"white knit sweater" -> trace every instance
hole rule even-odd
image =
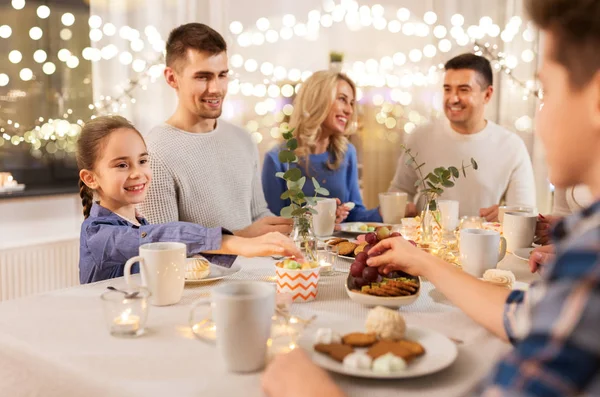
[[[504,196],[507,205],[516,205],[536,207],[536,195],[534,177],[531,161],[525,145],[519,136],[490,121],[484,129],[477,134],[465,135],[455,132],[446,120],[439,120],[434,123],[423,125],[416,129],[408,136],[406,144],[417,157],[418,163],[425,163],[421,170],[424,176],[438,167],[456,166],[460,169],[463,160],[465,165],[470,165],[470,158],[474,158],[479,165],[479,170],[468,169],[466,178],[461,174],[454,187],[446,188],[441,199],[458,200],[460,216],[469,215],[479,215],[480,208],[486,208],[499,203]],[[408,192],[410,200],[418,200],[419,196],[415,184],[417,177],[414,166],[405,164],[406,155],[402,154],[399,160],[395,176],[391,183],[390,190]]]
[[[146,200],[139,208],[150,223],[162,223],[174,221],[183,221],[196,223],[208,227],[223,227],[232,231],[244,228],[259,218],[272,215],[268,210],[262,189],[257,148],[246,131],[223,120],[218,120],[215,130],[207,133],[190,133],[165,124],[155,127],[145,137],[150,155],[153,177]]]

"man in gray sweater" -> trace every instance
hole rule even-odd
[[[174,221],[186,221],[200,224],[206,227],[224,227],[241,236],[252,237],[275,231],[286,234],[291,231],[291,220],[274,216],[267,208],[262,189],[257,148],[246,131],[219,118],[221,114],[223,101],[227,91],[229,71],[226,42],[220,34],[206,25],[198,23],[190,23],[178,27],[170,33],[166,47],[166,67],[164,73],[167,83],[176,90],[179,103],[174,114],[164,123],[152,129],[146,137],[154,176],[147,198],[140,209],[151,223],[162,223]]]

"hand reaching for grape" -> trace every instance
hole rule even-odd
[[[386,238],[370,249],[367,264],[369,267],[380,268],[379,273],[387,274],[392,271],[400,270],[412,275],[417,276],[423,275],[424,270],[424,266],[428,259],[434,257],[419,249],[412,243],[400,237]]]

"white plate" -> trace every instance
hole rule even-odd
[[[194,284],[201,283],[210,282],[222,279],[230,276],[240,271],[241,269],[240,265],[235,263],[229,268],[228,268],[210,263],[210,272],[208,276],[202,279],[196,280],[190,280],[186,279],[184,284]]]
[[[382,306],[390,308],[397,308],[411,304],[418,299],[422,285],[419,288],[415,294],[409,296],[391,297],[381,297],[352,291],[348,287],[347,280],[345,286],[346,291],[351,300],[364,305],[372,307],[375,306]]]
[[[529,285],[531,284],[525,282],[519,281],[515,281],[515,284],[514,282],[512,290],[521,290],[526,291],[529,289]],[[485,281],[483,278],[479,278],[480,280]]]
[[[513,254],[516,257],[523,260],[528,261],[531,253],[534,249],[535,248],[519,248],[514,251]]]
[[[364,224],[375,226],[375,227],[380,226],[391,226],[393,225],[383,223],[373,222],[346,222],[348,223],[343,223],[340,225],[341,229],[342,232],[357,235],[369,233],[371,232],[365,231],[359,231],[357,225]]]
[[[0,187],[0,193],[11,192],[22,191],[25,189],[25,185],[23,184],[16,184],[18,185],[8,186],[4,186]]]
[[[316,352],[313,347],[315,339],[316,330],[302,338],[299,343],[306,351],[312,352],[312,360],[318,365],[328,370],[338,373],[362,378],[385,379],[397,379],[417,377],[437,372],[450,366],[455,360],[458,354],[458,350],[455,343],[442,334],[430,329],[408,326],[406,334],[406,339],[418,342],[424,347],[425,351],[424,355],[412,361],[405,370],[389,374],[381,374],[375,373],[371,370],[354,370],[345,368],[342,363],[336,361],[324,354]],[[348,324],[341,324],[333,329],[343,335],[348,333],[364,331],[364,326]],[[367,349],[355,349],[358,351]]]

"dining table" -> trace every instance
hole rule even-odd
[[[191,306],[198,300],[210,297],[212,289],[219,285],[244,280],[275,284],[275,259],[269,257],[253,258],[238,257],[235,263],[241,267],[240,271],[224,279],[208,283],[186,284],[181,301],[171,306],[149,306],[146,333],[136,338],[112,337],[107,328],[100,296],[109,286],[122,287],[126,284],[122,278],[114,279],[78,286],[0,303],[0,396],[87,396],[236,396],[253,397],[264,396],[261,386],[261,372],[244,374],[226,372],[214,343],[198,339],[191,330],[189,321]],[[511,345],[501,340],[473,321],[449,301],[429,282],[423,280],[419,297],[414,303],[398,308],[408,326],[426,328],[439,332],[457,343],[458,353],[456,360],[448,367],[436,373],[415,378],[392,380],[365,379],[330,373],[333,379],[348,396],[390,397],[405,396],[470,396],[500,358],[511,349]],[[320,276],[317,299],[310,302],[291,304],[290,313],[300,318],[314,318],[304,333],[346,322],[364,323],[371,308],[349,300],[345,287],[350,262],[338,257],[335,273]],[[497,267],[512,271],[523,288],[538,279],[540,275],[530,273],[527,262],[508,253]]]

